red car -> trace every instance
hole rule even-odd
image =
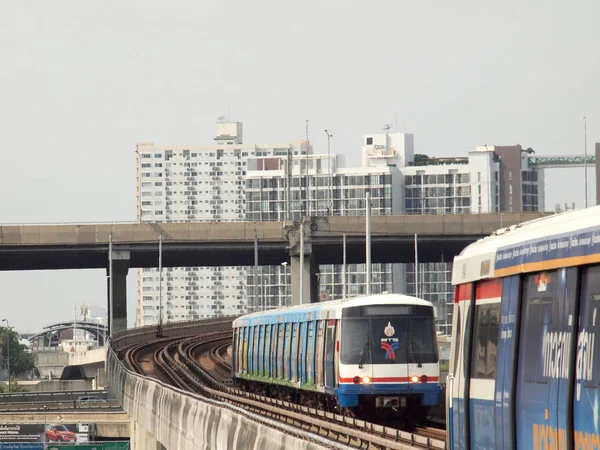
[[[48,441],[63,442],[77,442],[76,434],[68,430],[66,426],[62,425],[49,425],[46,430],[46,437]]]

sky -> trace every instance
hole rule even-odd
[[[306,0],[302,2],[256,1],[160,1],[144,0],[89,2],[62,0],[51,2],[25,0],[3,3],[0,18],[0,134],[3,146],[0,159],[0,223],[100,222],[135,221],[135,143],[152,142],[157,145],[210,145],[214,136],[214,124],[220,115],[244,123],[244,143],[285,143],[304,137],[306,119],[316,151],[327,149],[326,129],[333,134],[332,152],[345,154],[347,165],[358,165],[363,134],[380,132],[386,123],[396,126],[391,130],[415,134],[415,152],[436,156],[463,156],[477,145],[520,145],[533,148],[539,156],[584,154],[584,115],[587,119],[588,152],[600,138],[600,64],[597,19],[600,14],[600,1],[588,0],[575,2],[503,0],[401,1]],[[104,306],[106,296],[105,271],[0,272],[0,315],[20,332],[38,332],[44,326],[73,317],[76,305]],[[558,203],[584,204],[583,169],[546,171],[546,210]],[[135,270],[128,277],[128,313],[131,326],[135,318]],[[589,169],[589,205],[595,204],[594,173]]]

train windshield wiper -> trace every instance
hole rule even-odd
[[[364,346],[361,355],[361,359],[360,357],[358,368],[361,369],[362,369],[368,352],[369,352],[369,342],[367,341]]]
[[[417,345],[412,337],[411,338],[410,342],[411,346],[411,354],[413,358],[413,360],[417,362],[417,367],[421,368],[422,364],[420,360],[419,353]]]

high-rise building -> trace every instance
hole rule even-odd
[[[248,158],[284,155],[291,153],[295,156],[304,154],[307,146],[305,141],[298,141],[279,146],[265,145],[247,145],[243,143],[241,122],[217,122],[215,145],[200,147],[160,147],[145,143],[137,145],[137,190],[138,220],[144,222],[217,221],[246,221],[246,164]],[[246,267],[213,267],[164,268],[162,278],[162,291],[163,321],[170,321],[202,318],[217,315],[236,314],[246,311]],[[157,324],[159,318],[159,306],[161,302],[159,288],[159,275],[157,269],[147,268],[138,271],[138,296],[137,325]]]
[[[299,220],[308,208],[309,216],[364,216],[366,212],[366,192],[370,193],[371,215],[390,215],[403,213],[403,177],[400,168],[413,159],[413,135],[397,133],[369,136],[362,152],[362,167],[344,168],[343,157],[339,155],[311,154],[303,156],[257,157],[248,159],[246,200],[247,216],[248,221],[270,221]],[[250,308],[275,307],[285,304],[290,292],[289,287],[290,276],[288,267],[260,266],[256,279],[253,272],[249,272],[248,291]],[[400,264],[372,264],[371,293],[379,293],[384,291],[403,292],[405,284],[404,267]],[[320,265],[319,270],[319,290],[322,298],[334,299],[343,297],[343,282],[341,265]],[[364,264],[349,264],[346,271],[347,296],[360,295],[366,293],[366,269]]]
[[[543,172],[529,166],[528,152],[518,146],[482,146],[468,153],[468,157],[446,158],[430,158],[425,155],[416,155],[411,165],[403,169],[405,189],[404,214],[450,214],[537,211],[544,211],[544,193]],[[438,309],[438,329],[447,335],[451,330],[454,292],[450,282],[452,263],[449,255],[446,262],[419,264],[419,271],[415,270],[415,264],[406,265],[406,292],[432,301]]]
[[[478,147],[466,157],[434,158],[414,153],[412,134],[366,134],[362,154],[362,166],[357,168],[344,168],[340,156],[314,155],[299,157],[251,158],[248,163],[246,200],[248,220],[266,221],[291,219],[298,220],[304,213],[308,196],[309,213],[313,215],[365,215],[366,191],[371,192],[371,215],[412,214],[462,214],[504,211],[541,211],[543,207],[543,173],[528,166],[527,152],[519,146],[504,147],[494,146]],[[438,329],[449,333],[452,322],[451,254],[445,262],[420,263],[418,272],[413,264],[373,264],[371,292],[393,291],[416,295],[432,301],[438,309]],[[248,277],[249,307],[274,307],[284,304],[289,295],[289,275],[286,267],[260,267],[258,278]],[[343,283],[341,265],[322,265],[319,269],[319,291],[330,299],[341,298]],[[366,270],[364,264],[352,264],[347,269],[347,295],[353,296],[365,293]],[[253,284],[257,281],[257,299]]]
[[[277,146],[243,145],[241,123],[218,122],[215,145],[203,147],[157,147],[151,144],[138,144],[138,219],[142,221],[271,221],[298,220],[303,216],[366,215],[366,192],[371,194],[371,215],[415,214],[462,214],[496,212],[541,211],[544,205],[543,172],[528,166],[528,153],[519,146],[502,147],[492,146],[477,147],[465,157],[434,158],[414,153],[413,135],[400,133],[365,134],[360,167],[346,168],[343,156],[307,153],[307,141],[299,141]],[[285,305],[290,301],[290,267],[285,266],[260,266],[256,276],[252,267],[168,268],[163,270],[163,321],[182,320],[232,314]],[[420,263],[418,272],[413,264],[373,264],[371,292],[393,291],[416,295],[432,301],[438,308],[438,330],[449,333],[452,321],[451,255],[446,262]],[[138,286],[138,325],[157,323],[159,314],[159,280],[156,268],[140,271]],[[321,265],[319,269],[319,291],[324,299],[342,298],[344,282],[340,265]],[[349,297],[365,293],[366,270],[364,264],[352,264],[347,267],[346,292]]]

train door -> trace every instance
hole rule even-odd
[[[327,387],[334,388],[336,385],[334,365],[335,340],[336,334],[336,320],[334,319],[327,320],[327,324],[325,342],[325,383]]]
[[[284,376],[284,354],[285,332],[285,324],[281,322],[278,326],[277,359],[277,377],[283,380]]]
[[[552,440],[552,448],[559,450],[567,448],[567,435],[572,435],[572,429],[567,431],[567,405],[569,401],[571,358],[571,339],[574,322],[577,286],[577,268],[529,274],[524,276],[519,341],[519,350],[516,404],[517,440],[519,448],[547,448],[548,438]]]
[[[263,365],[263,369],[261,375],[265,377],[270,377],[269,370],[270,365],[269,363],[270,359],[271,343],[271,337],[270,333],[271,329],[271,325],[264,325],[264,346]]]
[[[600,423],[599,415],[600,407],[600,356],[595,356],[600,348],[600,265],[582,268],[579,319],[576,355],[574,392],[571,396],[573,403],[573,414],[575,445],[575,449],[584,448],[596,448],[589,444],[595,441],[597,445],[600,441],[599,429]]]
[[[248,345],[248,333],[249,327],[243,327],[242,331],[240,351],[241,353],[240,357],[241,365],[241,373],[247,373],[248,367],[247,368]]]
[[[239,345],[238,339],[239,339],[238,333],[238,329],[234,327],[233,331],[232,342],[232,373],[235,374],[237,373],[237,356]]]
[[[495,394],[495,449],[513,449],[515,443],[514,402],[516,363],[517,347],[516,349],[518,322],[517,314],[520,295],[520,275],[503,278],[500,324],[500,336],[498,350],[498,365]]]
[[[469,397],[466,394],[469,372],[467,368],[469,367],[470,329],[469,312],[473,294],[473,283],[468,283],[456,286],[454,309],[454,320],[452,341],[453,349],[450,371],[446,388],[449,392],[448,399],[448,406],[450,421],[448,425],[450,445],[453,450],[469,449],[469,440],[468,403],[464,400]]]
[[[279,340],[278,339],[278,324],[271,324],[271,349],[270,368],[270,372],[269,377],[274,378],[278,378],[277,366],[278,344]]]
[[[260,334],[259,326],[253,326],[253,339],[252,352],[253,358],[252,356],[253,372],[252,370],[253,375],[257,375],[259,372],[258,364],[259,360],[259,332]]]
[[[284,348],[283,355],[284,379],[287,381],[291,380],[290,372],[291,352],[291,344],[292,330],[291,323],[285,323],[285,329]]]
[[[258,333],[256,354],[257,356],[257,368],[256,373],[258,376],[262,376],[263,369],[264,363],[263,365],[264,351],[264,325],[258,325],[257,328]]]
[[[325,382],[324,373],[324,338],[325,328],[323,320],[318,320],[316,325],[317,329],[316,346],[315,370],[316,384],[320,386],[324,386]]]
[[[300,324],[299,337],[299,379],[300,383],[306,383],[307,379],[307,346],[307,331],[308,323],[304,322]]]
[[[254,327],[249,325],[248,330],[248,339],[247,360],[247,369],[249,374],[253,373],[253,343]]]
[[[466,397],[469,401],[468,416],[470,423],[471,449],[494,448],[495,440],[495,428],[494,405],[495,387],[498,363],[498,346],[500,327],[501,294],[502,284],[500,279],[479,281],[476,285],[475,305],[471,307],[473,320],[470,365],[470,376],[467,382],[469,383]]]
[[[292,323],[292,336],[290,358],[291,356],[291,374],[290,379],[295,382],[297,382],[299,377],[298,375],[299,349],[299,323]]]
[[[315,327],[315,321],[308,322],[307,343],[307,378],[306,382],[310,384],[314,384],[315,382],[314,372],[315,356],[315,335],[314,331]]]

